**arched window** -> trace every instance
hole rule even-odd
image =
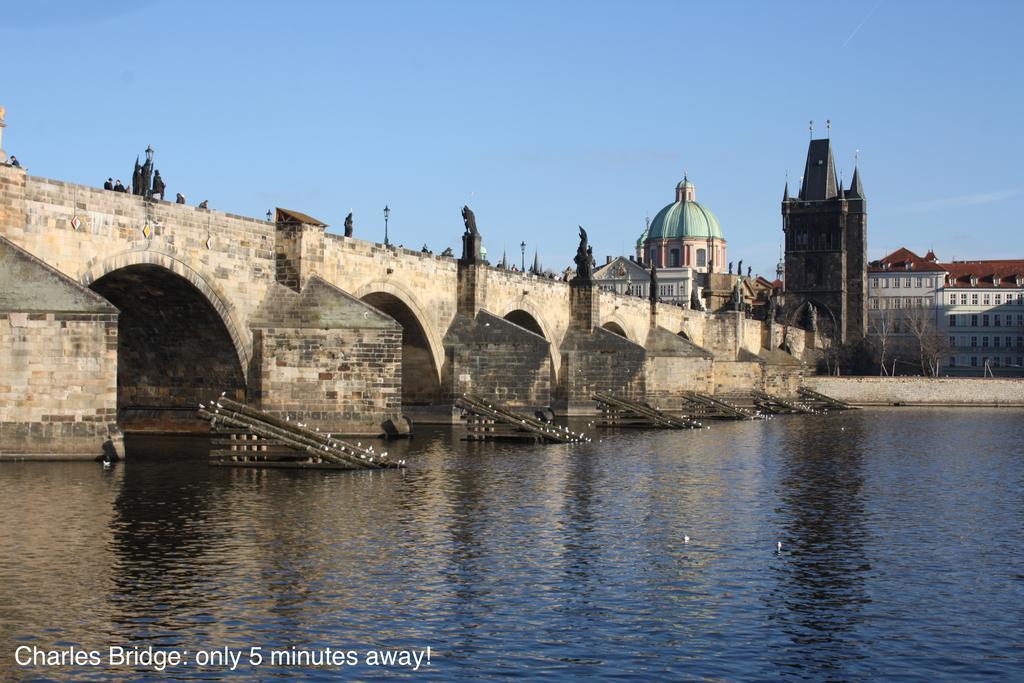
[[[697,248],[697,267],[705,267],[707,264],[707,258],[706,249],[702,248]]]

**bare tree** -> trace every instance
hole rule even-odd
[[[868,331],[870,342],[878,355],[879,365],[879,375],[887,374],[886,366],[887,352],[891,350],[894,335],[898,332],[898,320],[895,309],[885,308],[869,316],[869,327]]]
[[[919,359],[922,374],[926,376],[937,376],[942,358],[949,354],[949,348],[945,340],[935,327],[933,308],[919,307],[906,310],[903,318],[907,329],[914,341],[915,350]]]

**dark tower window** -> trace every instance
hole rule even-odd
[[[697,267],[706,267],[707,263],[706,249],[698,248],[696,253],[697,263],[696,262]]]
[[[669,253],[669,267],[680,267],[680,249],[671,249]]]

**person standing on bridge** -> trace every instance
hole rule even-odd
[[[113,179],[108,177],[103,186],[104,191],[105,190],[110,190],[110,191],[114,190]]]
[[[115,185],[114,183],[113,190],[116,192],[122,192],[122,193],[126,192],[126,188],[123,185],[121,180],[117,179]]]

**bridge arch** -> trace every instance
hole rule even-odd
[[[93,259],[86,264],[78,280],[85,286],[93,289],[93,283],[112,272],[131,266],[158,266],[184,279],[196,289],[216,312],[225,327],[233,345],[244,374],[247,376],[251,357],[251,337],[247,334],[242,334],[243,327],[238,324],[224,298],[200,273],[173,255],[155,251],[128,251],[101,259]]]
[[[444,361],[443,343],[433,323],[433,319],[427,315],[415,296],[402,286],[390,281],[377,280],[359,287],[354,296],[394,318],[403,327],[402,358],[402,404],[425,404],[438,403],[441,399],[441,374]]]
[[[630,326],[625,319],[616,313],[608,317],[602,322],[601,327],[630,341],[637,342],[637,334],[630,335]]]
[[[557,380],[561,365],[560,346],[559,340],[555,338],[550,324],[545,320],[543,315],[530,303],[526,301],[521,301],[513,306],[502,315],[503,318],[544,338],[549,344],[549,354],[551,365],[551,387],[552,393],[557,385]]]
[[[247,384],[248,354],[230,317],[224,318],[225,304],[197,272],[164,254],[138,253],[108,259],[92,265],[81,278],[88,286],[119,309],[117,345],[117,396],[118,418],[126,430],[194,431],[199,428],[194,416],[197,404],[225,392],[233,398],[245,400]]]

